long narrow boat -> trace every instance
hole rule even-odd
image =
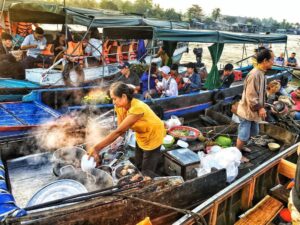
[[[221,222],[217,224],[232,224],[234,216],[225,206],[226,205],[235,212],[239,210],[234,203],[243,203],[243,207],[249,206],[253,197],[258,198],[264,195],[268,189],[276,183],[276,167],[280,159],[287,158],[291,159],[296,157],[297,141],[298,136],[278,127],[268,124],[261,125],[261,131],[281,143],[280,152],[271,152],[266,147],[250,146],[254,151],[247,156],[252,160],[240,167],[237,179],[232,184],[226,184],[226,174],[224,170],[216,171],[201,177],[183,182],[172,182],[172,178],[165,177],[149,183],[138,183],[121,188],[121,187],[79,195],[73,198],[65,199],[57,202],[53,205],[47,204],[37,205],[27,208],[26,213],[17,207],[19,218],[14,218],[12,214],[5,214],[5,224],[55,224],[59,223],[70,224],[135,224],[147,216],[156,224],[168,224],[180,216],[177,212],[190,213],[182,209],[190,209],[199,203],[207,209],[203,215],[210,215],[213,221],[230,221],[225,223]],[[36,183],[42,183],[49,175],[45,168],[51,169],[51,161],[47,161],[50,153],[30,154],[36,150],[31,139],[27,136],[27,141],[23,139],[13,142],[3,140],[1,145],[3,162],[5,170],[6,186],[11,187],[10,191],[15,194],[15,199],[20,199],[27,192],[34,191]],[[23,149],[31,146],[31,150],[22,157],[17,157],[21,151],[21,145]],[[29,174],[37,174],[38,177],[33,177]],[[22,186],[28,190],[22,191]],[[195,121],[190,124],[198,125]],[[256,191],[254,196],[252,191]]]
[[[171,115],[183,116],[191,113],[195,113],[202,111],[216,103],[217,101],[225,99],[226,102],[231,102],[233,98],[242,93],[243,87],[243,82],[239,81],[232,84],[230,88],[225,89],[205,90],[188,94],[180,95],[176,97],[158,98],[151,100],[145,100],[145,102],[151,106],[156,107],[156,106],[162,108],[164,118],[170,118]],[[104,104],[88,105],[83,103],[83,98],[91,92],[96,92],[104,89],[96,86],[95,86],[94,87],[72,88],[65,88],[47,89],[35,90],[23,98],[23,101],[35,101],[40,102],[63,113],[75,110],[83,110],[91,108],[96,111],[99,110],[98,113],[105,112],[113,108],[113,104]],[[290,72],[278,67],[275,67],[268,71],[268,82],[275,79],[281,79],[282,76],[287,76]],[[240,69],[245,75],[253,68],[251,66],[240,68]]]

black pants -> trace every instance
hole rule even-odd
[[[26,57],[22,62],[24,68],[26,69],[30,69],[35,67],[34,63],[41,63],[45,64],[50,65],[52,64],[50,58],[46,56],[42,56],[40,55],[36,58],[35,58],[31,56],[26,56]]]
[[[157,167],[158,164],[162,156],[161,152],[160,151],[161,146],[152,150],[144,150],[139,147],[137,143],[136,144],[135,159],[135,163],[137,167],[143,174],[144,175],[152,177],[155,177],[156,174],[155,174]]]

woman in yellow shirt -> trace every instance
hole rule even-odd
[[[89,155],[93,156],[98,163],[100,162],[99,151],[109,145],[120,136],[124,134],[129,128],[136,132],[136,142],[135,162],[138,169],[143,173],[147,175],[151,175],[155,172],[158,162],[161,157],[161,153],[160,150],[165,134],[164,124],[151,109],[147,104],[137,99],[133,98],[134,90],[122,82],[115,82],[110,89],[110,96],[112,99],[115,106],[115,110],[117,114],[118,124],[118,128],[111,133],[88,151]]]

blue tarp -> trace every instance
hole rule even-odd
[[[6,176],[4,166],[2,161],[0,158],[0,222],[3,222],[8,216],[19,217],[25,216],[27,214],[25,210],[22,209],[17,206],[15,200],[13,196],[8,190],[6,183]]]
[[[3,126],[7,127],[12,126],[25,126],[23,127],[30,126],[35,126],[57,118],[61,115],[54,110],[40,103],[34,102],[10,102],[8,103],[0,103],[0,127]]]

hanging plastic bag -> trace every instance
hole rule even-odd
[[[165,122],[166,128],[169,129],[175,126],[180,126],[181,124],[181,122],[177,116],[172,115],[170,119],[166,121]]]

